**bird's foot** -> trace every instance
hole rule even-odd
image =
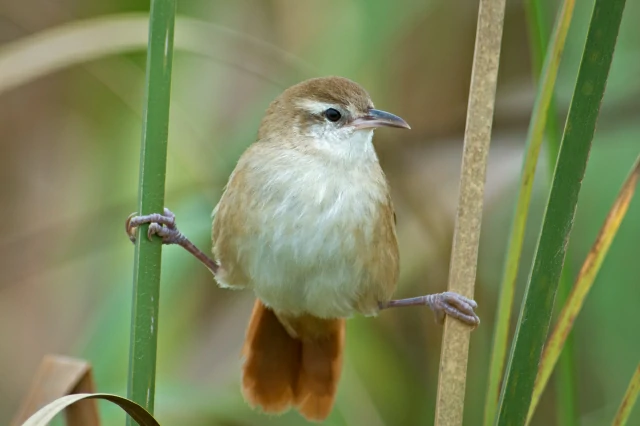
[[[478,304],[473,300],[454,292],[444,292],[425,296],[425,304],[429,306],[435,314],[437,322],[441,324],[444,323],[445,314],[457,319],[470,326],[477,327],[480,323],[480,319],[474,311]]]
[[[480,320],[474,310],[477,308],[477,303],[473,300],[453,292],[444,292],[442,293],[432,294],[424,296],[397,300],[393,300],[384,303],[380,303],[380,309],[384,309],[394,307],[400,307],[424,305],[429,306],[434,313],[438,323],[444,323],[445,314],[453,317],[472,327],[476,327],[480,324]]]
[[[162,238],[162,243],[167,245],[174,244],[181,245],[186,237],[177,229],[175,216],[168,208],[164,208],[163,214],[156,213],[140,216],[135,213],[131,214],[127,219],[125,223],[125,230],[130,240],[135,244],[136,238],[136,231],[139,226],[145,224],[150,224],[146,235],[150,241],[154,234]]]
[[[147,236],[151,241],[153,234],[161,237],[163,244],[170,245],[174,244],[181,246],[203,263],[215,276],[219,268],[218,264],[195,246],[186,236],[179,231],[176,225],[175,215],[168,209],[164,207],[163,214],[155,213],[147,215],[139,216],[135,213],[131,214],[127,219],[125,223],[125,230],[130,240],[135,243],[136,239],[136,229],[141,225],[149,223],[149,227],[147,232]]]

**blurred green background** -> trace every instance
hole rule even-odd
[[[7,425],[23,398],[43,354],[54,353],[84,357],[93,364],[99,391],[126,394],[133,250],[123,231],[124,218],[136,208],[145,55],[143,47],[149,1],[0,0],[0,200],[3,216],[0,227],[0,422]],[[303,1],[299,0],[186,0],[178,2],[166,201],[177,216],[181,230],[206,252],[210,243],[210,214],[239,155],[254,139],[261,116],[270,101],[285,88],[307,77],[333,74],[352,78],[367,88],[378,107],[400,115],[412,125],[412,132],[378,131],[374,142],[390,182],[397,211],[402,263],[398,298],[443,291],[446,286],[477,13],[478,1],[400,0]],[[163,425],[305,425],[296,413],[271,418],[254,413],[244,404],[239,389],[241,343],[253,300],[252,293],[218,290],[208,271],[181,249],[165,248],[163,255],[156,414]],[[427,309],[389,310],[376,319],[355,318],[348,323],[347,356],[335,410],[326,425],[432,425],[442,330]],[[508,1],[488,177],[476,296],[483,324],[472,334],[464,425],[481,425],[495,306],[524,141],[535,90],[522,0]],[[640,202],[635,198],[576,325],[580,425],[607,425],[615,412],[640,356],[638,305],[640,301]],[[640,2],[629,1],[627,6],[596,136],[579,203],[568,260],[576,273],[640,148]],[[562,123],[570,99],[593,1],[578,3],[561,67],[557,96]],[[517,297],[522,296],[548,191],[546,160],[540,163]],[[552,380],[532,424],[556,424]],[[106,424],[122,424],[123,415],[111,407],[100,405]],[[5,59],[28,46],[35,47],[20,61]],[[51,45],[28,44],[55,40],[63,32],[69,38]],[[636,409],[629,424],[640,425],[640,409]]]

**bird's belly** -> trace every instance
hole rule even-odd
[[[306,225],[294,226],[271,233],[264,232],[257,242],[261,242],[267,250],[258,249],[249,269],[256,295],[267,305],[280,312],[292,315],[310,314],[323,318],[348,317],[354,312],[361,294],[366,293],[369,285],[373,284],[368,278],[367,259],[372,257],[366,244],[356,242],[357,238],[345,223],[333,222],[309,221]],[[364,228],[367,224],[358,224]],[[373,232],[373,228],[366,231]]]
[[[283,314],[294,316],[308,314],[322,318],[348,317],[356,311],[368,315],[377,313],[379,301],[389,300],[396,286],[399,268],[394,216],[384,175],[377,163],[367,163],[366,167],[355,164],[339,165],[294,151],[271,150],[270,145],[254,145],[263,150],[262,161],[270,161],[270,167],[260,164],[239,164],[216,210],[213,226],[214,255],[221,265],[221,271],[215,278],[223,286],[238,288],[251,288],[266,305]]]
[[[356,311],[366,314],[376,314],[378,301],[386,298],[395,285],[395,277],[396,261],[387,258],[397,250],[395,233],[379,223],[380,209],[376,198],[367,197],[341,200],[327,205],[308,203],[303,207],[279,208],[271,212],[272,220],[260,227],[256,235],[237,247],[246,262],[245,267],[256,295],[268,306],[281,313],[295,316],[307,314],[322,318],[348,317]],[[380,245],[381,240],[390,236],[392,240]]]

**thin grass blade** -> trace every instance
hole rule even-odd
[[[511,229],[499,299],[490,366],[488,391],[485,399],[484,426],[491,426],[495,419],[506,357],[508,333],[513,307],[514,292],[523,243],[535,172],[552,101],[554,88],[561,57],[574,9],[575,0],[565,0],[559,12],[556,26],[553,33],[552,41],[545,59],[538,91],[527,136],[526,149],[523,162],[519,193]]]
[[[500,399],[497,424],[501,426],[521,425],[525,423],[529,410],[538,365],[549,327],[554,301],[570,235],[581,185],[587,163],[602,99],[604,93],[621,21],[625,0],[596,0],[593,11],[572,100],[570,107],[542,227],[530,276],[527,285]]]
[[[575,352],[573,341],[573,336],[570,332],[568,336],[558,362],[555,379],[556,417],[558,426],[578,426],[578,392],[576,379]],[[531,49],[534,75],[538,76],[543,66],[542,62],[549,44],[549,25],[547,21],[549,2],[544,0],[529,0],[524,3]],[[547,141],[547,159],[549,174],[549,182],[551,182],[560,147],[561,133],[559,126],[555,100],[553,95],[547,111],[546,137]],[[560,279],[555,306],[564,306],[572,289],[573,275],[570,263],[565,263]],[[570,259],[570,251],[566,255]]]
[[[556,34],[555,29],[549,30],[550,25],[547,21],[547,8],[549,2],[542,0],[528,0],[524,2],[529,34],[529,41],[532,58],[533,74],[538,81],[543,76],[545,61],[548,51],[554,49],[550,42],[555,42]],[[547,158],[551,174],[554,170],[559,151],[562,134],[558,121],[557,108],[553,93],[547,111],[546,133],[547,143]],[[567,26],[561,30],[568,31],[573,14],[575,0],[563,1],[557,19],[560,25]],[[565,11],[568,6],[571,11]]]
[[[612,426],[625,426],[640,392],[640,363],[639,363],[632,378],[626,391],[620,406],[613,421]]]
[[[579,273],[574,286],[566,303],[559,315],[557,323],[544,347],[535,384],[527,421],[529,422],[536,408],[542,394],[561,353],[567,337],[571,330],[576,318],[580,311],[612,243],[627,212],[630,203],[635,193],[640,175],[640,158],[639,156],[630,173],[624,183],[611,209],[608,214],[602,227]]]

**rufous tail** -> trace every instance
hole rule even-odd
[[[330,414],[334,401],[342,366],[342,356],[344,344],[345,326],[345,319],[324,319],[308,316],[293,318],[280,318],[257,299],[254,307],[247,331],[243,354],[245,359],[243,367],[242,390],[244,397],[251,406],[260,406],[265,413],[281,413],[293,406],[308,420],[322,421]],[[281,321],[286,322],[286,328]]]

